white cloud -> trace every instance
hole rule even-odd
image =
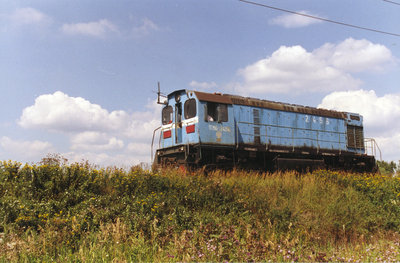
[[[299,15],[293,14],[286,14],[274,18],[270,20],[270,24],[282,26],[286,28],[294,28],[305,27],[313,24],[322,23],[322,21],[320,20],[315,19]],[[303,11],[298,11],[298,13],[319,17],[322,17],[311,13],[307,11],[301,10]]]
[[[113,155],[106,152],[100,153],[96,153],[90,151],[81,153],[77,152],[68,152],[61,155],[67,158],[70,163],[88,161],[89,163],[97,165],[103,167],[112,166],[116,166],[120,168],[128,168],[134,165],[137,165],[143,162],[148,162],[148,160],[143,160],[132,155],[123,154],[119,154]]]
[[[132,153],[134,153],[139,156],[149,156],[151,152],[151,148],[149,144],[145,143],[129,143],[127,146],[127,152]],[[154,152],[153,153],[154,155]]]
[[[10,138],[6,136],[0,137],[0,145],[2,149],[6,152],[9,158],[12,156],[17,156],[22,159],[33,158],[39,161],[43,157],[50,153],[54,152],[54,148],[51,143],[37,140],[31,141],[19,140],[15,140]]]
[[[71,136],[71,149],[75,151],[104,151],[121,150],[124,146],[124,142],[121,140],[110,136],[105,133],[94,132],[92,131],[88,131]]]
[[[150,162],[150,150],[153,130],[160,125],[160,115],[161,107],[153,101],[149,101],[143,111],[130,113],[123,111],[117,111],[109,112],[98,105],[79,97],[71,97],[59,91],[52,94],[47,94],[39,96],[33,105],[24,109],[21,117],[18,122],[21,127],[28,129],[39,129],[68,136],[70,140],[69,152],[65,153],[60,152],[71,161],[80,161],[84,159],[97,164],[108,165],[125,164],[123,165],[133,164],[141,162]]]
[[[36,9],[30,7],[26,7],[24,8],[19,8],[14,11],[9,17],[12,22],[17,25],[27,25],[38,24],[42,24],[42,25],[51,23],[52,19],[48,16]]]
[[[150,146],[151,146],[150,142],[132,142],[120,149],[115,149],[112,151],[104,149],[97,149],[96,147],[92,147],[88,146],[86,150],[84,148],[76,149],[72,149],[72,151],[61,154],[64,156],[71,162],[89,161],[90,163],[102,166],[112,166],[125,167],[127,168],[133,165],[137,165],[143,163],[150,165],[150,155],[151,151]]]
[[[66,24],[62,25],[61,30],[64,33],[68,35],[81,35],[94,37],[103,38],[110,34],[117,34],[121,36],[130,37],[143,37],[148,35],[153,32],[160,30],[160,27],[154,22],[147,18],[143,18],[140,23],[133,27],[128,31],[121,29],[116,25],[112,22],[106,19],[102,19],[102,20],[84,23],[76,23]]]
[[[366,40],[355,40],[350,38],[338,44],[326,44],[310,53],[301,46],[292,46],[290,47],[282,46],[269,57],[260,60],[238,71],[238,74],[243,77],[244,83],[238,87],[253,93],[289,93],[318,92],[322,93],[327,92],[345,90],[355,90],[361,86],[362,81],[352,76],[351,72],[360,72],[368,70],[384,69],[386,65],[392,63],[394,59],[390,51],[385,47],[381,45],[372,43]]]
[[[313,52],[314,55],[320,59],[327,61],[328,64],[332,65],[336,68],[349,72],[376,71],[381,71],[386,66],[395,62],[390,50],[383,45],[378,44],[374,44],[369,41],[364,39],[360,40],[356,40],[352,38],[349,38],[337,45],[328,43]]]
[[[375,140],[376,140],[382,152],[382,156],[383,160],[388,161],[393,161],[397,162],[400,161],[400,156],[399,152],[400,146],[400,132],[391,136],[385,136],[387,137],[381,136],[375,136]],[[379,161],[379,157],[378,155],[378,159]]]
[[[135,112],[132,115],[132,121],[123,132],[124,136],[142,142],[145,140],[150,143],[151,141],[154,129],[160,126],[161,106],[154,101],[150,100],[145,108],[145,111]],[[149,150],[150,148],[150,144],[149,145]]]
[[[209,90],[217,87],[217,84],[214,82],[203,82],[191,81],[189,84],[190,87],[200,90]]]
[[[47,94],[39,96],[35,101],[34,105],[25,108],[18,122],[19,125],[24,128],[31,128],[73,134],[77,134],[82,133],[81,136],[94,136],[94,134],[104,133],[111,134],[117,134],[136,139],[149,138],[156,127],[159,126],[159,122],[161,107],[151,100],[145,108],[145,111],[141,111],[130,114],[124,111],[115,111],[109,112],[100,106],[80,97],[71,97],[58,90],[53,94]],[[86,133],[91,131],[99,133]]]
[[[123,111],[117,111],[109,112],[98,105],[90,102],[80,97],[71,97],[59,91],[52,94],[41,95],[35,99],[35,104],[24,109],[20,120],[18,121],[19,125],[25,128],[35,128],[46,129],[54,131],[65,132],[101,131],[108,131],[117,130],[123,128],[126,122],[129,122],[129,117],[127,113]]]
[[[117,33],[119,32],[118,27],[111,22],[106,19],[104,19],[94,22],[82,23],[68,24],[64,24],[61,29],[65,34],[72,35],[83,35],[95,37],[105,37],[107,34],[112,33]]]
[[[326,61],[319,59],[311,53],[307,52],[302,46],[294,46],[290,47],[282,46],[269,57],[265,59],[260,60],[255,63],[250,65],[243,69],[239,70],[239,74],[243,77],[245,82],[243,86],[252,92],[257,93],[288,93],[292,92],[297,93],[306,92],[319,92],[348,89],[355,89],[362,83],[350,75],[326,63]]]
[[[160,29],[158,25],[151,20],[147,18],[143,18],[145,19],[142,19],[142,24],[139,26],[134,27],[132,30],[134,36],[142,36],[150,34],[152,32],[157,31]]]
[[[375,138],[383,153],[384,159],[395,160],[400,160],[400,154],[399,150],[400,142],[400,94],[387,94],[380,97],[376,95],[375,91],[355,90],[357,91],[334,92],[324,97],[321,103],[318,107],[330,109],[360,113],[364,118],[364,129],[366,136]]]
[[[128,127],[124,132],[124,136],[128,137],[129,138],[143,141],[143,140],[147,138],[151,138],[154,130],[157,127],[161,125],[159,120],[157,119],[151,119],[149,120],[134,120],[130,123]]]

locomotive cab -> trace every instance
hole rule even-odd
[[[198,166],[201,162],[205,162],[210,158],[210,154],[218,153],[218,148],[233,148],[235,144],[235,136],[233,112],[231,102],[224,97],[217,94],[212,94],[195,91],[185,90],[178,90],[168,95],[167,100],[161,114],[162,119],[160,143],[155,158],[155,163],[163,165],[174,164],[192,164]],[[223,159],[227,157],[219,157]]]

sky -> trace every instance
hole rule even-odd
[[[365,137],[376,139],[385,161],[400,161],[400,37],[326,22],[247,3],[236,0],[116,0],[112,1],[64,0],[0,0],[0,159],[36,163],[49,154],[60,154],[72,162],[88,161],[99,166],[128,166],[150,162],[153,130],[159,126],[161,105],[156,104],[157,81],[161,83],[161,91],[166,94],[179,89],[187,89],[234,94],[315,107],[360,113],[364,118]],[[381,0],[279,0],[253,0],[258,3],[348,24],[396,34],[400,34],[400,5]]]

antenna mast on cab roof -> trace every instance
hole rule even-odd
[[[160,82],[158,82],[158,89],[157,96],[158,94],[157,103],[159,104],[166,105],[167,103],[167,101],[165,101],[161,102],[160,98],[163,97],[163,98],[167,98],[167,96],[161,93],[160,88]]]

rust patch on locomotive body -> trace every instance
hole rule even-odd
[[[281,111],[293,112],[319,116],[336,118],[341,119],[347,119],[347,113],[337,111],[318,108],[299,105],[285,103],[272,101],[240,96],[227,94],[201,92],[197,91],[193,91],[197,97],[201,101],[206,101],[219,103],[230,104],[242,105],[254,107],[264,108],[276,110]]]
[[[232,104],[231,98],[228,96],[218,93],[207,93],[203,92],[195,91],[193,92],[195,93],[197,98],[201,101],[213,102],[218,103],[228,104]]]
[[[331,117],[341,119],[346,119],[347,113],[311,107],[292,104],[271,101],[252,98],[244,97],[233,95],[223,95],[231,97],[232,104],[244,105],[249,106],[262,108],[266,108],[281,111],[301,113],[312,115],[316,115],[326,117]]]

